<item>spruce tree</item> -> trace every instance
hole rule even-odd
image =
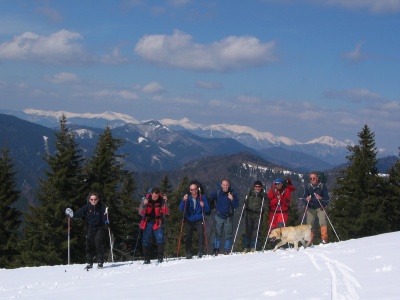
[[[111,129],[108,125],[100,136],[93,153],[92,157],[88,159],[85,167],[85,171],[87,187],[87,192],[99,192],[101,195],[101,200],[108,208],[110,223],[110,228],[114,238],[114,242],[117,246],[124,241],[124,233],[123,222],[118,222],[124,218],[122,212],[123,208],[122,199],[122,186],[128,175],[127,171],[123,169],[123,162],[124,154],[117,154],[118,150],[125,142],[121,139],[113,138]]]
[[[20,254],[18,231],[21,222],[20,220],[21,212],[16,208],[14,206],[19,198],[20,192],[16,190],[16,184],[14,168],[10,154],[10,152],[5,146],[2,151],[2,155],[0,157],[0,233],[0,268],[10,268],[19,266],[20,262],[19,254]]]
[[[120,195],[120,211],[121,215],[117,218],[113,217],[113,223],[122,230],[118,242],[114,244],[114,256],[119,257],[120,261],[131,260],[132,258],[132,252],[135,246],[137,236],[139,231],[139,227],[138,225],[141,219],[140,215],[138,213],[138,207],[140,203],[140,199],[134,199],[133,195],[136,189],[135,181],[132,173],[127,174],[123,183]]]
[[[366,124],[358,134],[359,140],[359,145],[347,147],[350,153],[347,157],[349,164],[340,173],[336,180],[337,186],[333,192],[332,207],[330,211],[331,218],[338,234],[341,239],[357,238],[385,232],[384,216],[380,193],[382,186],[382,180],[378,175],[377,166],[377,151],[375,146],[374,135]]]
[[[33,266],[63,264],[68,262],[67,250],[68,246],[67,239],[68,235],[67,226],[67,218],[64,211],[68,207],[77,207],[81,202],[84,196],[83,191],[82,163],[83,159],[78,148],[74,135],[67,126],[67,120],[64,114],[60,120],[60,131],[55,134],[56,138],[55,143],[56,153],[53,155],[48,155],[44,158],[48,165],[44,178],[40,178],[40,184],[37,196],[40,203],[35,207],[31,206],[26,217],[26,224],[24,228],[24,244],[22,257],[26,265]],[[71,222],[71,262],[84,262],[84,247],[83,225],[78,222]]]
[[[183,221],[183,212],[179,210],[179,204],[182,199],[184,194],[187,193],[189,185],[189,178],[185,175],[179,184],[178,188],[169,195],[168,196],[168,200],[170,211],[167,222],[168,222],[167,229],[167,236],[168,240],[167,247],[167,257],[176,257],[178,247],[179,239],[180,234],[181,236],[180,243],[180,247],[179,256],[183,255],[185,252],[185,231],[186,233],[185,225]]]
[[[384,200],[384,209],[386,221],[388,228],[388,232],[399,231],[400,229],[400,159],[398,159],[393,166],[389,169],[388,173],[389,177],[386,181],[387,185],[385,188],[385,192],[383,196]]]

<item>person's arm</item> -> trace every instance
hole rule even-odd
[[[207,197],[204,195],[202,195],[201,203],[202,201],[203,203],[203,208],[202,208],[204,213],[206,213],[210,212],[211,209],[210,208]]]

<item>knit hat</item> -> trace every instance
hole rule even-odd
[[[256,186],[257,185],[262,187],[263,185],[261,181],[258,180],[254,182],[253,186]]]
[[[284,180],[280,178],[278,178],[274,180],[274,183],[277,184],[282,183],[283,185],[284,181]]]

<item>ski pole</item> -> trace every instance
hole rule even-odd
[[[164,199],[164,212],[163,216],[164,222],[164,249],[163,253],[164,251],[164,256],[166,260],[166,263],[168,260],[166,252],[167,246],[166,248],[167,242],[167,228],[166,215],[165,211],[166,213],[166,202]],[[164,198],[166,195],[167,194],[164,194]]]
[[[256,251],[257,248],[258,237],[259,233],[260,227],[262,215],[263,207],[265,197],[263,197],[262,202],[260,213],[258,225],[256,238],[255,242],[255,246],[254,247]],[[264,189],[264,193],[265,195],[265,191]]]
[[[212,213],[211,211],[210,217],[212,218],[213,222],[210,230],[210,234],[208,240],[208,245],[209,245],[211,240],[215,224],[215,213],[213,217],[212,215]],[[208,250],[207,248],[207,252],[208,254]]]
[[[246,203],[247,202],[244,202],[241,214],[239,219],[237,228],[234,238],[232,246],[231,251],[230,253],[232,254],[236,239],[240,224],[244,211]],[[247,200],[247,196],[246,195],[245,201]]]
[[[318,198],[316,198],[318,201],[328,220],[338,240],[340,243],[340,239],[337,233],[336,232],[336,231],[327,214],[324,208],[324,207]]]
[[[208,242],[206,232],[206,225],[204,213],[204,208],[205,207],[201,206],[202,214],[203,223],[204,231],[204,237],[206,245],[206,253],[208,256]],[[202,201],[202,196],[200,187],[198,188],[199,194],[199,200]]]
[[[271,221],[268,232],[265,242],[263,247],[262,252],[264,252],[269,236],[269,235],[271,231],[272,226],[276,213],[278,207],[276,207]]]
[[[182,217],[180,232],[178,240],[178,245],[176,255],[177,258],[179,256],[180,248],[180,246],[182,234],[185,216],[186,206],[188,200],[186,200],[184,206]]]
[[[70,265],[70,216],[68,216],[68,265]]]
[[[140,236],[140,235],[143,231],[144,230],[140,227],[141,223],[145,218],[146,214],[145,214],[147,206],[148,205],[143,206],[143,213],[141,221],[139,224],[139,229],[136,242],[135,248],[133,254],[133,260],[134,258],[135,257],[138,244],[138,243]],[[142,201],[143,201],[147,198],[143,197],[142,196]],[[140,210],[140,207],[139,208]],[[140,215],[140,212],[139,213]]]
[[[302,225],[307,211],[309,202],[308,200],[303,214],[302,220],[300,225]],[[299,198],[302,199],[304,198]]]
[[[110,227],[108,227],[109,236],[110,242],[110,248],[112,260],[112,262],[114,262],[113,251],[113,245],[111,235]],[[109,217],[108,212],[108,208],[107,206],[104,214],[107,216],[107,224],[109,224]]]

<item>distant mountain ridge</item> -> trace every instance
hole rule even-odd
[[[318,169],[331,168],[346,162],[345,157],[348,153],[347,147],[355,144],[351,140],[340,141],[328,136],[324,136],[305,142],[300,142],[290,138],[281,136],[276,136],[269,132],[260,132],[247,126],[224,124],[204,125],[191,122],[187,117],[180,120],[166,119],[157,120],[162,124],[173,130],[178,131],[184,130],[203,138],[227,138],[235,140],[244,145],[261,153],[264,157],[268,157],[274,161],[282,163],[281,157],[275,157],[277,148],[302,153],[310,157],[314,157],[320,160],[308,167],[313,168],[318,167]],[[12,114],[26,120],[49,127],[58,127],[58,120],[63,113],[66,116],[69,123],[99,128],[103,128],[106,126],[113,128],[121,127],[127,124],[135,124],[137,125],[143,123],[128,115],[112,112],[105,112],[100,114],[88,113],[81,114],[62,111],[47,111],[31,109],[26,109],[21,112],[16,112],[6,111],[5,114]],[[292,166],[301,164],[301,160],[290,161],[292,156],[286,155],[288,160],[287,165]],[[379,149],[379,156],[382,157],[392,155],[386,151]]]

